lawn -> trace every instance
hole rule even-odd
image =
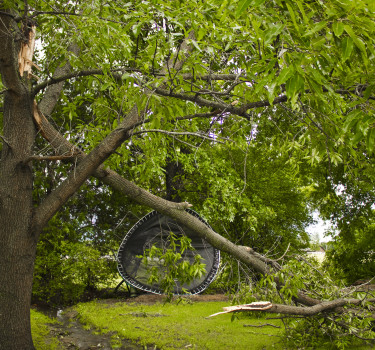
[[[280,320],[267,320],[263,318],[239,316],[233,319],[231,314],[220,315],[212,318],[206,318],[212,314],[221,311],[223,306],[228,306],[228,302],[212,302],[176,303],[165,304],[159,303],[148,305],[133,303],[108,303],[99,301],[79,304],[73,308],[79,313],[80,321],[84,323],[89,327],[106,332],[115,332],[112,337],[114,349],[121,338],[128,338],[142,345],[155,345],[160,349],[233,349],[282,349],[284,345],[282,341],[283,329]],[[249,327],[248,325],[258,326],[263,324],[271,324],[277,327],[268,325],[264,327]]]

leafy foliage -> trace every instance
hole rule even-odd
[[[75,303],[85,298],[86,294],[91,299],[90,293],[107,285],[113,280],[116,274],[116,264],[112,257],[108,256],[102,256],[98,250],[83,243],[76,243],[60,241],[59,247],[50,248],[51,242],[44,241],[39,244],[38,249],[38,255],[35,266],[35,273],[33,289],[33,297],[54,306],[61,306]],[[56,238],[54,238],[52,243],[57,244]]]
[[[39,40],[35,57],[40,81],[17,78],[33,89],[25,105],[31,106],[33,97],[41,104],[46,101],[44,92],[61,80],[63,84],[58,105],[52,104],[48,118],[66,139],[94,155],[98,145],[106,136],[124,132],[119,126],[122,120],[129,120],[130,111],[137,107],[139,117],[127,132],[126,139],[106,161],[105,165],[154,194],[164,198],[171,193],[166,176],[173,176],[173,198],[190,201],[211,222],[215,230],[237,243],[254,247],[260,252],[280,256],[290,244],[292,252],[307,245],[306,225],[311,221],[310,208],[318,208],[324,217],[334,219],[342,235],[335,244],[343,243],[332,256],[336,269],[347,247],[358,264],[372,236],[374,130],[375,52],[374,5],[372,0],[312,1],[271,0],[141,1],[120,2],[116,1],[6,1],[1,2],[1,15],[14,22],[14,29],[21,37],[24,24],[36,22]],[[100,260],[119,240],[116,228],[126,229],[134,219],[121,226],[121,219],[143,211],[132,202],[116,196],[94,181],[86,184],[77,198],[59,197],[59,208],[68,205],[53,220],[42,236],[36,270],[35,293],[47,298],[46,290],[58,291],[64,276],[72,294],[62,299],[73,300],[87,288],[100,283],[92,276],[105,276],[109,271]],[[64,185],[77,166],[58,161],[53,165],[41,165],[35,161],[33,191],[35,212]],[[4,110],[18,104],[11,97],[4,74],[0,97],[1,144],[9,146],[3,134],[12,129]],[[297,274],[291,281],[288,270],[284,276],[276,276],[287,282],[281,298],[290,301],[302,283]],[[40,138],[40,133],[33,149],[38,156],[49,156],[61,151]],[[178,261],[178,253],[153,251],[171,261]],[[71,75],[50,77],[68,63]],[[314,278],[310,282],[325,299],[324,290]],[[264,282],[269,290],[275,283],[274,277],[266,276]],[[369,275],[373,260],[363,271],[359,269],[361,276]],[[186,271],[193,274],[200,269],[198,261],[197,270],[186,266]],[[348,244],[348,237],[355,237],[357,245]],[[172,162],[177,170],[171,175],[168,169]],[[42,286],[42,276],[46,276],[48,285]],[[234,270],[228,262],[228,276]],[[355,278],[346,270],[348,281]]]
[[[50,304],[60,306],[76,302],[88,294],[109,284],[117,275],[116,264],[113,251],[117,248],[117,242],[123,233],[119,230],[127,227],[121,225],[121,220],[113,222],[113,215],[126,215],[117,201],[117,197],[110,192],[106,192],[103,188],[99,193],[89,186],[79,194],[85,198],[81,200],[77,197],[70,201],[67,206],[54,217],[44,231],[38,245],[34,276],[33,297]],[[40,190],[38,195],[42,195]]]
[[[281,303],[294,306],[294,299],[297,295],[298,290],[304,290],[306,294],[314,298],[318,298],[325,301],[351,297],[361,298],[364,308],[363,312],[356,310],[349,305],[344,307],[346,312],[340,313],[323,313],[311,316],[282,316],[287,343],[293,348],[305,348],[309,349],[320,348],[344,349],[350,348],[364,340],[368,340],[370,344],[374,341],[372,309],[367,300],[372,298],[371,293],[354,287],[346,288],[342,281],[333,279],[328,271],[317,268],[319,265],[317,261],[300,256],[291,260],[279,271],[272,275],[265,276],[260,279],[259,283],[243,287],[235,300],[243,303],[247,303],[260,300],[268,300],[274,303]],[[282,289],[276,289],[276,281],[283,283]]]
[[[147,250],[142,258],[144,264],[148,270],[149,276],[148,282],[151,284],[158,283],[167,296],[167,300],[172,300],[174,288],[177,282],[181,285],[190,284],[194,279],[199,278],[205,273],[205,266],[200,255],[199,254],[195,254],[193,263],[183,259],[184,253],[188,250],[194,252],[195,250],[191,243],[191,239],[183,235],[179,237],[170,231],[168,241],[168,246],[161,247],[153,246]],[[158,261],[158,266],[155,266],[154,261]],[[186,293],[186,289],[182,288],[182,292]],[[153,262],[152,267],[149,267],[151,261]]]

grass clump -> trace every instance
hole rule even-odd
[[[30,310],[31,314],[30,316],[31,318],[31,329],[33,340],[34,345],[37,350],[56,350],[61,349],[60,343],[57,338],[50,335],[50,329],[48,326],[48,324],[58,323],[58,321],[54,320],[43,314],[32,309]]]
[[[142,305],[135,303],[122,303],[110,304],[102,302],[90,302],[76,305],[75,310],[79,313],[80,321],[104,332],[115,332],[114,341],[122,338],[126,338],[143,345],[152,344],[162,350],[187,348],[194,349],[273,349],[282,349],[281,338],[283,334],[283,329],[269,326],[259,328],[253,327],[245,327],[245,325],[260,325],[265,323],[277,326],[283,326],[279,320],[266,320],[256,317],[247,317],[239,315],[235,318],[227,314],[207,319],[208,316],[221,310],[223,306],[228,306],[228,302],[201,302],[178,304],[174,303],[166,304],[158,303],[151,305]],[[116,344],[112,343],[114,349]]]

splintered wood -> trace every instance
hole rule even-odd
[[[38,79],[36,76],[32,74],[32,68],[33,66],[39,69],[37,65],[32,62],[35,46],[36,26],[31,26],[28,31],[26,41],[21,44],[21,48],[19,52],[18,62],[19,64],[19,71],[21,78],[26,72],[29,78],[34,77],[37,81]]]
[[[246,311],[258,311],[267,310],[271,308],[273,306],[271,302],[266,301],[264,302],[255,302],[248,304],[239,305],[233,306],[223,307],[224,311],[213,314],[207,317],[211,317],[219,315],[233,312]]]

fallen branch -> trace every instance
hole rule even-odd
[[[313,306],[307,307],[302,307],[290,305],[277,304],[273,304],[269,302],[257,302],[249,304],[237,305],[235,306],[223,307],[224,311],[210,315],[209,317],[217,316],[217,315],[234,312],[253,311],[266,311],[269,313],[276,313],[288,315],[308,316],[312,316],[323,312],[338,311],[337,309],[346,305],[360,305],[362,302],[362,300],[356,299],[337,299],[332,301],[325,301]],[[375,299],[371,299],[367,302],[375,302]]]

